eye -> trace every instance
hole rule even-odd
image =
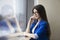
[[[37,15],[36,12],[35,15]]]

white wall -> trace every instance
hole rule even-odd
[[[50,22],[51,33],[52,31],[51,36],[51,40],[60,40],[60,0],[36,0],[38,1],[37,4],[41,4],[44,5],[47,13],[49,24]]]

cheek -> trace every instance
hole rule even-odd
[[[36,18],[37,19],[40,17],[37,15]]]
[[[37,13],[36,17],[39,18],[39,15]]]

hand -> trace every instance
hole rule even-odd
[[[31,16],[30,19],[33,20],[35,19],[35,16]]]
[[[31,16],[29,20],[30,20],[30,22],[34,21],[35,20],[35,16]]]

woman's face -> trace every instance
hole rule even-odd
[[[33,11],[33,16],[36,18],[34,19],[39,19],[40,17],[38,12],[35,8]]]

